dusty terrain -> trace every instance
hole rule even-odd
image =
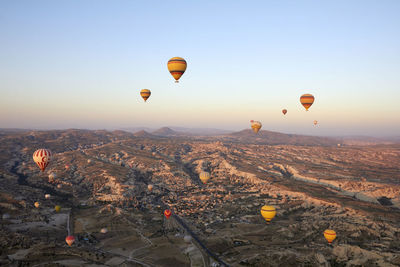
[[[138,133],[74,130],[1,132],[0,137],[0,210],[1,217],[0,266],[275,266],[400,266],[400,145],[393,144],[364,146],[338,145],[336,139],[296,136],[283,136],[262,131],[259,136],[248,138],[249,131],[214,137],[186,136],[163,129],[150,134],[143,131]],[[53,150],[54,160],[43,174],[33,162],[32,153],[41,146]],[[275,205],[278,214],[269,225],[259,214],[264,204]],[[329,246],[322,233],[327,227],[337,231],[337,239]],[[202,170],[210,171],[212,177],[204,186],[197,176]],[[77,238],[71,248],[63,241],[69,232]],[[175,213],[168,221],[162,214],[168,206]],[[49,182],[48,175],[54,171],[56,179]],[[54,205],[62,205],[60,213],[54,211]],[[154,184],[154,191],[148,192],[147,184]],[[35,201],[41,202],[38,210],[34,206]],[[100,233],[101,228],[107,228],[107,233]],[[50,199],[44,199],[47,193],[52,195]]]

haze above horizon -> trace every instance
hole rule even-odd
[[[161,1],[1,1],[0,6],[0,92],[0,128],[64,129],[69,128],[102,129],[118,129],[130,127],[158,128],[169,124],[190,128],[210,128],[234,130],[249,128],[251,119],[263,122],[263,130],[325,136],[365,135],[376,136],[400,136],[400,34],[400,1],[336,1],[332,2],[308,1],[253,1],[251,5],[237,1],[210,1],[173,3]],[[186,59],[189,68],[176,85],[166,66],[168,60],[176,55]],[[299,98],[304,92],[315,95],[315,102],[307,113],[300,104]],[[139,90],[149,88],[153,92],[146,104],[140,97]],[[285,116],[280,112],[284,107],[289,111]],[[314,127],[313,120],[318,120],[318,126]]]

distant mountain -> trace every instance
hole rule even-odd
[[[153,135],[162,136],[173,136],[182,135],[182,133],[179,133],[175,131],[168,127],[163,127],[157,130],[152,132]]]
[[[365,136],[346,136],[344,137],[340,137],[342,143],[348,145],[367,145],[386,144],[392,144],[400,141],[400,138],[396,140],[396,138],[380,138]]]
[[[154,135],[147,132],[147,131],[142,130],[140,131],[139,131],[133,134],[136,137],[141,137],[150,138],[155,137]]]
[[[341,141],[334,138],[324,137],[308,136],[304,135],[288,134],[270,131],[262,130],[256,134],[250,129],[246,129],[241,131],[222,136],[222,139],[224,139],[244,143],[268,144],[273,145],[279,144],[302,145],[324,145],[328,146],[335,145]]]
[[[227,134],[232,133],[232,131],[219,129],[211,128],[188,128],[171,126],[169,128],[180,133],[183,133],[193,135],[211,136],[218,135]]]

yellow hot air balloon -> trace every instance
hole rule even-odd
[[[328,229],[324,231],[324,236],[326,240],[327,240],[330,245],[336,237],[336,232],[334,230]]]
[[[201,172],[199,176],[201,181],[205,184],[206,184],[208,180],[209,180],[211,176],[209,172],[202,171],[204,172]]]
[[[274,218],[276,214],[276,210],[275,207],[267,205],[264,205],[261,209],[261,214],[266,221],[269,222]]]
[[[252,120],[250,121],[251,123],[251,127],[255,133],[258,133],[262,126],[261,122]]]
[[[35,202],[34,205],[36,208],[39,208],[40,204],[39,202]]]
[[[55,207],[55,211],[58,212],[60,212],[61,208],[61,206],[57,205]]]
[[[168,68],[169,71],[176,81],[174,82],[178,83],[180,78],[184,73],[187,67],[187,63],[186,62],[183,58],[179,57],[174,57],[170,59],[167,64]]]
[[[302,104],[305,108],[307,112],[309,108],[310,108],[314,101],[314,96],[310,94],[303,94],[300,98],[301,105]]]
[[[141,97],[143,98],[145,102],[146,102],[149,97],[150,97],[151,93],[152,92],[148,89],[142,89],[140,92]]]

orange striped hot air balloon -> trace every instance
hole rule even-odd
[[[170,217],[172,213],[171,210],[167,209],[164,211],[165,218],[166,217],[168,220],[169,218]]]
[[[70,235],[71,236],[67,236],[65,240],[68,245],[71,246],[72,246],[72,245],[75,241],[75,237]]]
[[[336,232],[334,230],[328,229],[324,231],[324,236],[326,240],[327,240],[330,245],[336,237]]]
[[[264,205],[261,209],[261,214],[265,220],[269,223],[275,216],[276,215],[276,211],[275,207],[267,205]]]
[[[184,73],[187,67],[187,63],[186,62],[183,58],[179,57],[174,57],[170,59],[167,64],[168,68],[169,71],[176,81],[174,82],[178,83],[180,78]]]
[[[310,94],[303,94],[300,98],[301,105],[302,104],[305,108],[307,112],[309,108],[310,108],[314,101],[314,96]]]
[[[37,149],[33,154],[33,158],[34,162],[38,165],[42,172],[44,172],[44,171],[49,164],[52,158],[52,154],[50,150],[46,149]]]
[[[141,97],[143,98],[145,102],[146,102],[149,97],[150,97],[151,93],[152,92],[148,89],[142,89],[140,92]]]
[[[285,116],[287,112],[287,110],[285,109],[283,109],[282,112]]]

